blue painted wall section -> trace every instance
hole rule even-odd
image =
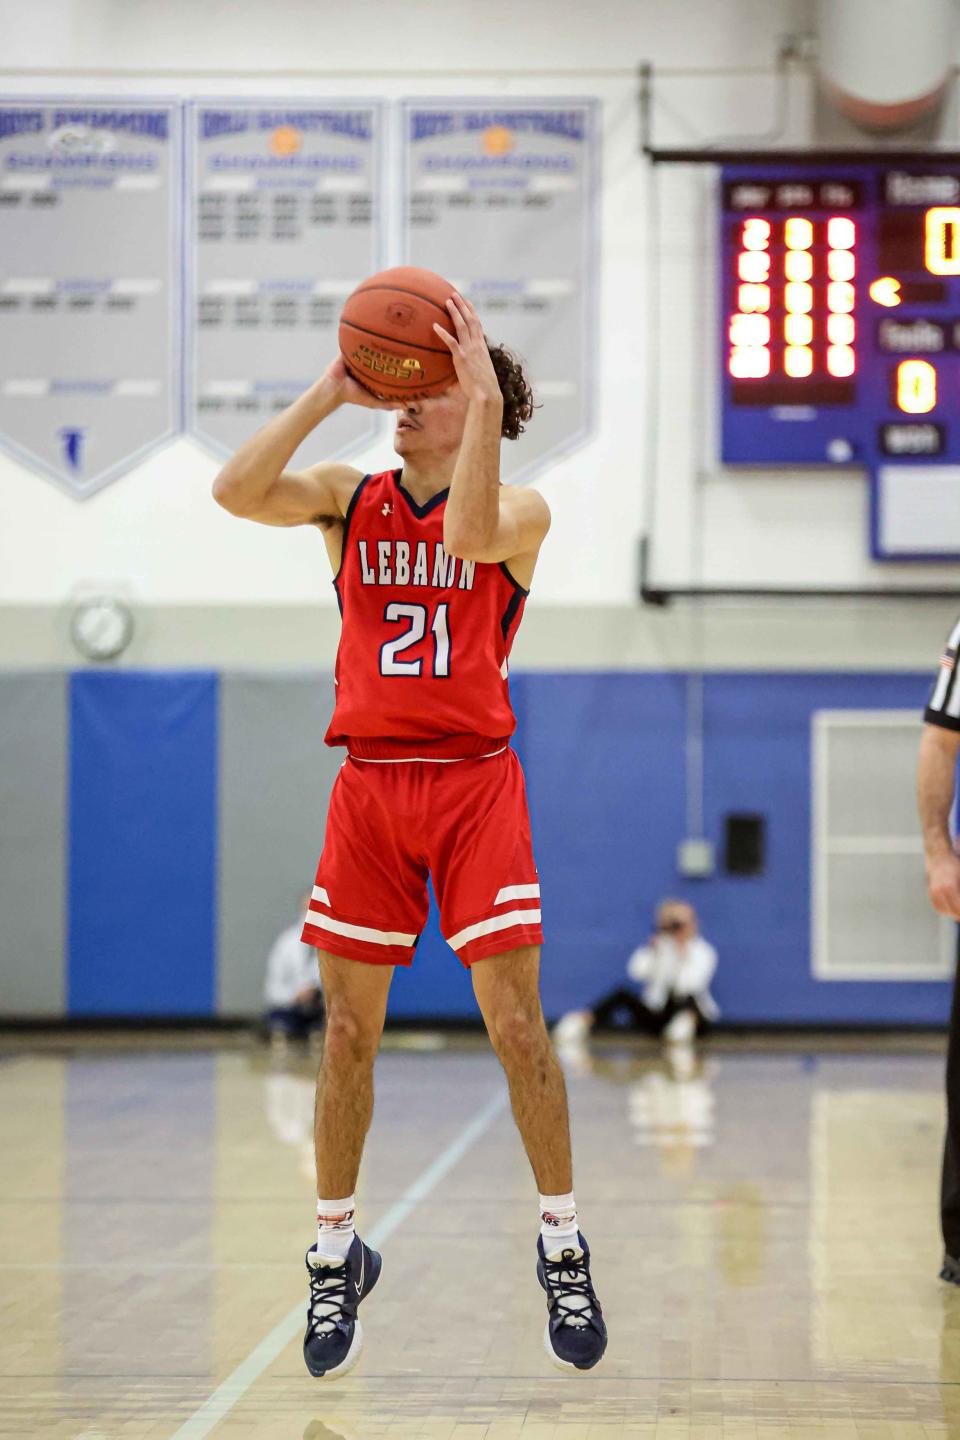
[[[940,1024],[946,1021],[950,986],[943,982],[821,982],[810,971],[810,751],[812,715],[818,709],[915,709],[919,720],[930,678],[925,674],[709,674],[704,679],[705,831],[721,850],[724,816],[731,811],[759,812],[767,817],[767,866],[761,876],[682,880],[675,871],[676,849],[685,832],[685,673],[519,673],[512,680],[520,728],[515,742],[526,771],[547,938],[543,961],[543,995],[548,1017],[586,1004],[623,979],[628,954],[648,936],[654,904],[667,893],[691,898],[722,960],[714,990],[728,1022]],[[203,1015],[214,1011],[217,824],[218,680],[212,673],[82,673],[72,677],[70,709],[68,1010],[73,1014]],[[397,972],[390,1003],[392,1016],[476,1016],[470,979],[441,938],[433,912],[410,973]]]
[[[543,1002],[549,1015],[584,1006],[621,981],[628,953],[648,931],[651,898],[675,892],[674,857],[684,829],[684,781],[685,675],[673,674],[531,675],[523,676],[525,726],[523,747],[537,861],[541,877],[546,943],[543,956]]]
[[[546,936],[542,967],[544,1007],[549,1017],[583,1006],[623,981],[627,956],[649,934],[654,906],[666,894],[690,899],[721,958],[715,990],[726,1021],[744,1023],[945,1024],[951,987],[945,982],[825,982],[814,979],[810,965],[811,721],[816,709],[916,709],[919,720],[930,682],[927,674],[709,674],[704,681],[705,830],[721,853],[724,818],[731,811],[759,812],[767,817],[766,872],[754,878],[719,874],[703,882],[680,879],[675,868],[676,849],[685,832],[684,746],[687,678],[685,674],[535,674],[512,679],[521,725],[517,746],[525,767],[543,899]],[[403,978],[401,1011],[396,983],[391,1003],[393,1014],[469,1014],[473,1000],[431,917],[411,975]]]
[[[785,1022],[946,1024],[951,986],[943,982],[827,982],[815,980],[810,968],[811,726],[814,711],[821,709],[915,709],[919,718],[931,683],[928,675],[748,674],[710,674],[705,681],[705,773],[707,834],[720,844],[724,815],[731,811],[757,811],[768,815],[766,873],[758,877],[721,876],[706,882],[687,882],[682,891],[698,904],[704,928],[722,956],[715,993],[727,1020],[748,1022],[769,1019]]]
[[[72,676],[70,700],[68,863],[68,1014],[73,1015],[210,1015],[214,1005],[218,679],[213,673],[79,673]]]

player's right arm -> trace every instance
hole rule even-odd
[[[344,402],[369,408],[393,409],[393,403],[378,400],[350,377],[340,356],[309,389],[244,443],[219,472],[213,484],[213,499],[232,514],[268,525],[289,526],[324,523],[342,518],[363,475],[353,467],[332,462],[317,464],[299,472],[284,469],[305,438]]]

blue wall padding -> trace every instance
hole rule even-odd
[[[722,956],[715,993],[727,1019],[744,1022],[773,1020],[783,1023],[947,1023],[951,988],[949,982],[823,982],[811,972],[811,733],[813,712],[822,709],[912,709],[917,711],[919,744],[920,716],[930,685],[928,674],[740,674],[707,675],[704,690],[706,834],[721,843],[724,814],[734,810],[767,814],[767,863],[764,875],[748,878],[719,875],[708,882],[688,883],[682,891],[698,905],[705,930]]]
[[[218,679],[213,673],[79,673],[71,679],[68,880],[68,1014],[73,1015],[205,1015],[213,1012],[215,989],[217,721]]]
[[[585,1005],[622,980],[629,951],[648,934],[651,897],[676,892],[675,851],[684,829],[684,747],[686,677],[681,674],[612,674],[579,675],[531,674],[523,677],[525,720],[524,759],[542,896],[546,943],[543,956],[544,1009],[552,1015]]]
[[[397,966],[391,988],[389,1011],[391,1018],[433,1016],[448,1018],[477,1016],[469,973],[446,944],[440,932],[437,910],[431,886],[430,893],[430,913],[410,970]]]
[[[547,938],[542,965],[544,1007],[549,1017],[587,1004],[624,979],[625,960],[648,935],[656,900],[669,894],[691,898],[721,959],[714,990],[728,1022],[943,1024],[950,1004],[948,982],[823,982],[811,974],[810,853],[811,721],[817,709],[913,709],[919,718],[930,680],[926,674],[711,673],[703,679],[705,832],[721,852],[724,816],[731,811],[759,812],[767,817],[767,865],[760,876],[682,880],[676,873],[676,850],[686,828],[685,759],[688,681],[685,673],[526,673],[511,677],[519,727],[515,745],[525,767]],[[70,1015],[203,1015],[214,1011],[217,848],[218,680],[212,673],[82,673],[72,678],[70,708],[68,994]],[[410,973],[397,972],[389,1009],[394,1016],[476,1016],[470,978],[441,938],[433,910]]]
[[[510,677],[514,706],[520,725],[514,744],[524,766],[541,887],[546,939],[542,965],[544,1004],[549,1016],[583,1005],[620,980],[627,955],[648,924],[649,894],[675,893],[674,854],[683,829],[683,747],[686,677],[680,674],[525,674]],[[433,908],[410,974],[395,977],[390,1002],[390,1015],[476,1015],[469,978],[441,937]]]
[[[767,816],[767,864],[761,876],[683,880],[676,873],[676,851],[686,825],[684,754],[687,676],[679,673],[528,673],[511,677],[520,726],[516,746],[524,764],[543,899],[546,939],[542,967],[544,1008],[549,1017],[586,1005],[623,980],[627,956],[650,932],[654,905],[665,894],[689,898],[698,909],[704,932],[721,954],[715,992],[727,1022],[939,1024],[949,1015],[949,982],[823,982],[811,975],[810,851],[811,729],[813,713],[821,709],[915,709],[919,719],[930,682],[927,674],[708,674],[704,682],[705,830],[721,855],[724,817],[730,811],[758,812]],[[394,1015],[475,1014],[471,992],[431,917],[411,973],[395,981],[390,1010]]]

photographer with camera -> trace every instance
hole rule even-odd
[[[642,997],[626,986],[617,989],[586,1010],[572,1011],[561,1018],[554,1030],[554,1038],[561,1046],[583,1040],[594,1028],[614,1028],[618,1015],[626,1015],[634,1028],[648,1034],[661,1035],[670,1043],[689,1043],[697,1034],[703,1034],[720,1014],[709,988],[718,961],[715,948],[700,935],[696,913],[688,902],[665,898],[657,908],[655,930],[648,943],[632,954],[626,967],[629,979],[642,987]]]

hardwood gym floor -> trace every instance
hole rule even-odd
[[[360,1232],[384,1251],[384,1278],[361,1312],[367,1344],[358,1369],[340,1383],[313,1382],[302,1366],[303,1252],[312,1239],[311,1061],[300,1051],[280,1063],[252,1044],[143,1036],[133,1044],[115,1038],[4,1043],[0,1068],[0,1435],[167,1440],[171,1437],[428,1437],[432,1440],[608,1440],[758,1440],[820,1436],[846,1440],[922,1440],[960,1435],[960,1292],[938,1283],[937,1182],[943,1118],[941,1041],[887,1047],[871,1041],[846,1049],[724,1042],[697,1058],[613,1045],[565,1057],[575,1134],[576,1192],[611,1335],[606,1360],[590,1375],[570,1378],[551,1369],[543,1350],[544,1299],[535,1277],[536,1197],[493,1058],[473,1040],[392,1037],[378,1064],[377,1111],[359,1191]]]

